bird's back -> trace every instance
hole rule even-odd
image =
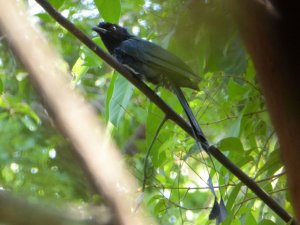
[[[186,87],[198,90],[198,85],[200,78],[195,74],[193,72],[188,65],[183,62],[183,61],[173,54],[159,46],[151,42],[144,40],[132,36],[127,40],[123,41],[120,45],[116,50],[118,60],[124,60],[124,57],[130,57],[126,60],[125,64],[131,64],[132,69],[136,71],[136,72],[145,73],[144,75],[147,80],[154,83],[161,82],[172,82],[179,87]],[[156,76],[160,76],[160,78],[152,81]],[[162,84],[166,86],[166,84]]]

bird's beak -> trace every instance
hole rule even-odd
[[[108,31],[105,29],[101,28],[97,26],[95,26],[91,29],[100,34],[104,34]]]

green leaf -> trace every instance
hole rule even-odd
[[[1,78],[0,81],[0,94],[2,94],[4,90],[4,86]]]
[[[1,173],[2,177],[4,180],[4,181],[8,182],[12,182],[14,179],[15,175],[13,171],[7,166],[6,166],[2,169]]]
[[[110,102],[113,95],[114,89],[115,81],[118,75],[113,71],[112,74],[112,76],[109,87],[108,88],[106,95],[106,105],[105,110],[106,108],[105,114],[105,119],[107,124],[110,119]]]
[[[57,9],[58,9],[63,5],[64,1],[65,0],[49,0],[50,4],[56,8]]]
[[[235,151],[244,152],[243,144],[242,144],[240,138],[230,137],[228,138],[223,139],[219,142],[219,146],[220,150],[225,151]]]
[[[89,48],[83,45],[83,46],[80,47],[80,51],[79,53],[80,57],[83,61],[82,66],[91,67],[101,67],[103,63],[103,60],[97,55],[92,52],[91,51]],[[98,44],[97,45],[103,49],[104,44],[103,43],[100,39],[101,38],[98,37],[91,39]]]
[[[121,11],[121,7],[120,0],[94,0],[96,6],[100,14],[105,21],[113,23],[118,23],[120,16]]]
[[[146,125],[147,130],[146,131],[146,140],[147,146],[151,146],[150,145],[154,137],[161,122],[163,121],[164,115],[161,110],[160,110],[153,104],[149,104],[148,109],[148,111]],[[159,136],[159,137],[161,141],[161,136],[163,132],[164,128],[160,131]],[[157,143],[157,141],[153,147],[154,150]],[[165,139],[162,140],[165,141]],[[160,147],[159,145],[158,148]]]
[[[232,208],[240,191],[241,191],[241,188],[243,184],[241,182],[233,188],[229,196],[226,206],[228,212],[232,212]]]
[[[31,131],[36,131],[37,129],[37,125],[29,116],[25,115],[22,119],[23,124]]]
[[[166,154],[166,152],[169,152],[171,147],[172,146],[174,145],[174,141],[173,139],[169,139],[169,140],[164,141],[158,149],[157,151],[151,151],[152,161],[155,168],[157,168],[161,166],[167,159]]]
[[[72,74],[75,78],[74,82],[75,86],[82,78],[86,73],[88,71],[89,67],[84,65],[84,61],[83,61],[80,56],[75,63],[72,68]]]
[[[257,173],[257,175],[261,175],[262,173],[267,172],[269,176],[270,175],[273,175],[274,171],[275,172],[282,167],[282,165],[279,154],[279,149],[278,151],[277,149],[273,151],[268,158],[267,162],[261,167]]]
[[[154,213],[158,215],[159,214],[164,210],[165,210],[166,206],[165,200],[163,199],[159,200],[159,202],[155,205],[154,209]]]
[[[1,96],[0,97],[0,107],[5,108],[9,110],[12,110],[12,108],[14,112],[21,113],[30,116],[32,120],[33,119],[36,124],[40,124],[41,122],[40,118],[39,117],[32,109],[29,105],[23,102],[20,102],[19,99],[14,96],[7,95],[3,95]]]
[[[220,68],[224,68],[224,72],[228,74],[240,74],[244,73],[247,67],[247,56],[241,40],[236,34],[230,38],[225,47],[223,50],[223,56],[220,60],[219,65]]]
[[[192,145],[186,154],[183,158],[184,162],[185,161],[190,157],[193,155],[199,154],[200,151],[202,151],[202,147],[200,150],[199,147],[198,143],[196,143]]]
[[[47,13],[41,12],[43,13],[38,13],[34,15],[39,18],[41,21],[46,22],[51,22],[52,21],[52,17]]]
[[[150,198],[150,199],[147,203],[147,205],[151,205],[155,203],[155,202],[163,199],[163,196],[161,195],[154,195],[154,196]]]
[[[114,87],[114,91],[109,104],[109,119],[111,123],[118,127],[119,123],[124,115],[126,109],[130,101],[131,97],[133,93],[133,87],[131,83],[126,80],[123,76],[118,76],[115,82]]]
[[[250,212],[246,214],[246,219],[244,224],[251,225],[257,225],[257,223],[252,213]]]
[[[245,75],[245,79],[252,80],[253,80],[256,74],[256,72],[252,61],[250,60],[248,60],[248,63]]]
[[[242,111],[239,116],[236,120],[237,121],[233,122],[230,128],[229,132],[229,136],[235,137],[239,137],[241,128],[241,124],[243,116],[243,115]]]
[[[232,79],[230,79],[228,83],[228,94],[230,99],[241,99],[242,96],[248,91],[246,87],[238,83]]]

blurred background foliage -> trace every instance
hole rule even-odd
[[[103,47],[101,41],[91,29],[102,20],[118,23],[128,28],[130,32],[161,45],[180,57],[201,77],[200,92],[185,90],[191,106],[211,143],[216,145],[235,163],[287,209],[292,211],[286,189],[286,177],[278,155],[278,142],[267,113],[263,97],[255,77],[255,70],[244,48],[238,33],[226,6],[223,0],[174,0],[170,1],[156,0],[49,0],[59,11]],[[101,204],[101,198],[94,194],[71,152],[69,143],[59,134],[43,106],[42,98],[36,94],[26,72],[10,48],[6,36],[2,33],[0,39],[0,188],[21,194],[31,199],[41,199],[58,204],[68,202]],[[285,224],[216,160],[214,168],[206,155],[196,150],[194,141],[169,120],[160,132],[150,155],[150,163],[147,169],[146,192],[144,202],[148,209],[160,224],[214,224],[207,218],[214,200],[207,187],[206,180],[210,172],[216,186],[220,185],[220,189],[228,211],[227,219],[221,224]],[[142,187],[144,160],[145,154],[164,116],[162,112],[122,77],[117,74],[45,13],[34,0],[24,1],[34,21],[40,25],[47,39],[65,60],[67,66],[72,72],[72,81],[75,88],[79,89],[98,112],[99,118],[107,127],[123,154],[132,172],[138,178]],[[158,88],[158,94],[179,113],[183,114],[181,107],[174,96],[168,91]]]

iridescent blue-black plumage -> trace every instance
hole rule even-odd
[[[139,78],[164,87],[171,89],[177,96],[189,120],[195,136],[197,140],[201,142],[202,147],[207,151],[208,143],[180,88],[181,87],[185,87],[198,90],[199,77],[180,59],[176,56],[168,51],[153,43],[139,38],[131,34],[124,28],[115,24],[104,22],[100,22],[99,25],[93,28],[100,36],[104,44],[110,53],[122,64],[134,73]]]
[[[124,65],[140,78],[152,83],[170,88],[170,82],[178,87],[187,87],[193,89],[198,90],[199,77],[180,59],[176,56],[168,51],[153,43],[130,34],[125,28],[111,23],[101,22],[98,26],[93,28],[100,36],[104,44],[108,50],[120,63]]]

